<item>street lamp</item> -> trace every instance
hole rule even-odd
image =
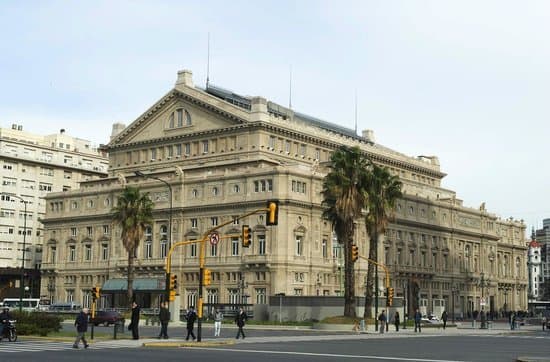
[[[240,291],[241,306],[245,304],[245,298],[244,291],[248,286],[244,279],[240,279],[237,284]]]
[[[26,245],[27,223],[27,204],[28,202],[21,197],[16,195],[8,194],[2,194],[9,197],[14,197],[18,199],[24,203],[24,217],[23,240],[23,250],[21,270],[20,277],[20,293],[19,312],[22,312],[22,308],[25,289],[24,288],[24,274],[26,251]]]
[[[460,291],[458,287],[458,286],[453,284],[451,287],[452,299],[452,323],[454,326],[455,322],[455,295]]]
[[[483,272],[480,273],[480,278],[479,285],[481,289],[481,303],[480,301],[481,307],[481,317],[480,315],[481,323],[481,329],[485,329],[487,328],[486,323],[486,316],[484,310],[485,302],[484,295],[484,291],[487,286],[489,286],[489,282],[485,277]]]
[[[169,193],[169,220],[168,241],[168,251],[171,247],[172,241],[172,213],[173,207],[172,188],[170,184],[166,181],[162,179],[148,174],[144,174],[143,172],[139,171],[134,171],[135,175],[138,176],[146,178],[150,178],[159,181],[163,183],[168,187]]]

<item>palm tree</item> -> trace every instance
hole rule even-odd
[[[355,280],[353,270],[353,263],[351,259],[351,248],[355,227],[354,221],[360,217],[362,209],[366,201],[366,195],[364,191],[366,184],[366,175],[369,163],[358,147],[351,148],[343,147],[332,153],[329,167],[330,171],[325,177],[323,183],[323,203],[326,208],[322,215],[331,222],[339,243],[344,245],[345,290],[344,295],[345,305],[344,316],[356,317],[355,306]]]
[[[143,236],[146,226],[150,224],[152,220],[153,203],[149,197],[148,193],[142,194],[139,188],[129,186],[124,189],[122,193],[118,198],[116,206],[113,207],[112,212],[114,212],[113,218],[113,222],[120,225],[121,229],[121,238],[124,246],[128,254],[128,261],[127,290],[129,304],[134,300],[133,291],[134,269],[133,267],[136,251]]]
[[[369,246],[369,259],[373,260],[378,262],[378,241],[380,236],[384,235],[389,221],[393,218],[393,214],[396,202],[402,195],[402,184],[398,177],[390,174],[387,168],[373,164],[368,176],[368,181],[367,192],[369,196],[367,202],[367,212],[365,218],[365,224],[370,241]],[[377,266],[372,263],[368,263],[367,282],[365,297],[365,303],[364,318],[372,318],[373,294],[374,279]]]

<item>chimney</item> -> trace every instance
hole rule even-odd
[[[175,85],[176,88],[183,86],[194,88],[194,86],[192,78],[192,72],[189,70],[179,70],[177,74],[177,79]]]
[[[112,126],[112,132],[110,137],[111,141],[113,139],[124,130],[125,126],[125,124],[121,123],[114,123]]]
[[[362,137],[369,142],[374,143],[375,143],[374,132],[373,130],[363,130],[362,133]]]

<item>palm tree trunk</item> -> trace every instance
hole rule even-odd
[[[377,266],[373,263],[369,262],[368,264],[367,279],[365,297],[365,302],[364,319],[373,318],[372,309],[374,302],[374,279]],[[375,227],[369,234],[370,239],[369,248],[369,259],[372,260],[377,261],[378,237],[378,233]]]
[[[344,299],[345,303],[344,310],[344,316],[349,317],[355,318],[356,316],[355,284],[354,264],[351,260],[351,246],[353,242],[353,233],[354,229],[353,226],[347,229],[346,238],[344,245],[345,277],[345,290]]]
[[[135,249],[132,249],[132,250],[128,252],[128,265],[127,286],[128,290],[127,288],[128,301],[130,305],[132,304],[133,300],[133,288],[134,274],[134,270],[133,266]]]

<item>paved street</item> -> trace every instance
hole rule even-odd
[[[529,326],[517,331],[510,331],[504,328],[500,329],[484,330],[466,328],[442,330],[426,328],[421,334],[408,330],[383,334],[374,333],[358,334],[347,332],[287,330],[249,329],[246,340],[234,340],[233,335],[234,329],[224,328],[231,337],[213,338],[208,336],[203,338],[203,343],[191,343],[176,347],[185,342],[182,337],[171,338],[167,341],[154,338],[146,338],[136,341],[126,339],[120,340],[94,341],[88,350],[72,350],[70,342],[54,342],[23,340],[16,343],[0,343],[0,361],[36,361],[38,351],[41,359],[60,361],[100,361],[111,360],[124,361],[185,359],[207,361],[219,361],[222,357],[224,362],[239,361],[257,361],[261,359],[268,361],[339,361],[352,360],[373,361],[472,362],[513,361],[520,356],[545,356],[550,358],[550,333],[541,331],[537,326]],[[144,343],[168,343],[163,348],[143,347]],[[222,341],[228,344],[221,346],[211,346],[211,341]]]

